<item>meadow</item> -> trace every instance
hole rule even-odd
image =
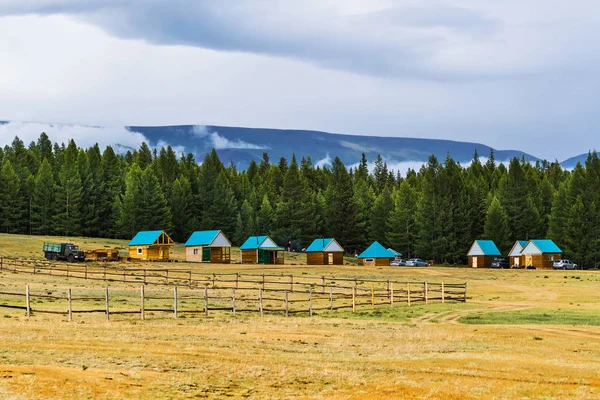
[[[468,282],[467,303],[394,304],[375,308],[360,307],[355,311],[319,311],[312,316],[259,315],[255,313],[212,312],[208,317],[198,314],[183,315],[175,320],[170,313],[150,313],[143,322],[138,315],[115,315],[107,322],[102,314],[77,314],[70,323],[64,315],[34,314],[28,319],[21,309],[0,308],[0,397],[17,399],[80,398],[321,398],[346,399],[406,398],[464,399],[487,398],[598,398],[600,394],[600,301],[600,272],[592,271],[495,270],[440,267],[417,268],[399,267],[362,268],[354,265],[352,257],[346,260],[349,265],[330,267],[305,265],[304,254],[287,254],[286,265],[274,266],[189,264],[184,262],[183,249],[179,244],[172,253],[178,263],[147,263],[144,268],[183,268],[207,273],[240,272],[301,274],[425,281]],[[139,283],[89,281],[0,271],[0,291],[22,290],[27,283],[33,290],[57,294],[69,288],[78,293],[100,294],[106,285],[117,294],[139,291]],[[41,243],[58,238],[0,235],[0,257],[41,258]],[[70,240],[86,249],[109,247],[126,248],[126,241],[74,238]],[[159,293],[170,290],[166,287],[147,287],[150,292]],[[138,262],[122,265],[139,267]]]

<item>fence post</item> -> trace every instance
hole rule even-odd
[[[178,312],[177,308],[178,302],[178,298],[177,294],[178,294],[177,286],[174,286],[174,293],[173,291],[174,300],[173,298],[174,304],[173,302],[174,308],[174,319],[177,319],[177,312]]]
[[[309,316],[313,317],[312,316],[313,314],[312,301],[312,294],[313,290],[312,285],[309,290]]]
[[[106,266],[103,266],[103,277],[106,282]]]
[[[388,298],[389,300],[390,296],[390,281],[388,278],[387,283],[387,287],[386,285]]]
[[[0,270],[4,269],[3,268],[3,257],[0,256]]]
[[[411,282],[407,283],[407,304],[410,308],[411,304],[411,296],[410,283]]]
[[[293,278],[293,274],[290,274],[290,290],[293,294],[293,283],[294,285]]]
[[[353,287],[352,296],[352,312],[355,312],[356,310],[356,303],[355,299],[356,295],[356,286]]]
[[[425,304],[428,304],[428,285],[426,281],[424,283],[424,298]]]
[[[375,300],[374,293],[374,285],[375,284],[371,283],[371,301],[372,309],[374,309],[375,302],[374,298]]]
[[[326,277],[322,276],[322,294],[325,294],[325,278]]]
[[[145,286],[147,282],[147,272],[145,268],[143,271],[143,282]]]
[[[262,290],[266,289],[265,288],[265,275],[263,272],[262,277]]]
[[[123,268],[123,282],[126,282],[126,270],[127,269]]]
[[[442,280],[441,285],[441,297],[442,303],[445,303],[445,292],[444,283]]]
[[[68,321],[71,322],[72,320],[72,303],[71,288],[67,289],[67,293],[68,309]]]
[[[205,291],[204,295],[205,299],[205,317],[208,317],[208,284],[206,284],[205,287]]]
[[[394,293],[393,286],[393,282],[391,282],[390,285],[390,305],[393,305],[394,299]]]
[[[235,288],[238,289],[239,287],[239,273],[236,273]]]
[[[259,305],[260,315],[262,318],[263,314],[263,291],[260,287],[259,290]]]
[[[190,269],[188,272],[189,276],[188,283],[189,288],[190,287],[192,286],[192,272]]]
[[[87,279],[87,265],[84,265],[84,277],[86,281]]]
[[[106,320],[109,321],[109,289],[107,286],[105,289],[105,295],[106,313]]]
[[[28,319],[29,319],[31,312],[30,302],[30,298],[29,285],[26,285],[26,315]]]
[[[166,268],[165,273],[166,285],[170,284],[169,283],[169,270],[167,269]]]
[[[285,315],[287,318],[288,314],[288,291],[285,291]]]
[[[332,289],[330,286],[330,311],[333,311],[333,296]]]
[[[217,274],[213,273],[212,284],[212,289],[215,289],[215,281],[216,275]]]
[[[232,309],[233,315],[235,318],[236,314],[235,297],[235,288],[232,288]]]
[[[35,276],[36,272],[36,263],[34,260],[33,265],[33,273]]]
[[[141,306],[140,310],[141,314],[141,320],[145,320],[145,286],[143,285],[141,285],[140,290],[141,302]]]

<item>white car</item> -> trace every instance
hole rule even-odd
[[[567,269],[574,270],[578,269],[578,265],[574,263],[569,260],[563,259],[562,260],[558,260],[554,261],[553,266],[554,269],[558,269],[567,270]]]

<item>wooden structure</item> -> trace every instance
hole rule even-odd
[[[390,262],[396,258],[396,252],[385,248],[379,242],[375,241],[364,251],[358,256],[359,265],[370,266],[390,266]]]
[[[492,262],[494,258],[500,256],[501,254],[494,242],[491,240],[475,240],[468,253],[467,254],[469,262],[469,266],[475,268],[490,268]]]
[[[511,267],[519,268],[525,264],[523,255],[521,253],[523,249],[528,245],[528,241],[524,240],[517,240],[508,254],[509,258],[509,263]]]
[[[228,264],[231,260],[231,243],[221,230],[210,230],[208,231],[198,231],[193,233],[185,244],[186,261],[191,262],[224,263]]]
[[[242,263],[253,264],[284,264],[284,249],[276,244],[269,236],[253,236],[248,238],[240,248],[241,252],[241,259]]]
[[[129,258],[133,260],[152,261],[165,261],[169,260],[169,249],[176,243],[163,231],[157,230],[155,231],[146,231],[138,232],[134,238],[129,242]]]
[[[524,267],[534,267],[538,269],[552,269],[554,261],[561,259],[562,251],[551,239],[536,239],[534,240],[530,240],[521,252],[523,259],[523,263]]]
[[[119,250],[120,249],[114,248],[110,249],[106,249],[86,250],[85,253],[86,257],[86,261],[120,261]]]
[[[343,265],[343,258],[344,250],[334,238],[321,238],[319,239],[315,239],[306,250],[307,260],[307,265]]]

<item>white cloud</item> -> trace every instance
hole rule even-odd
[[[192,132],[193,136],[203,139],[208,139],[209,143],[209,147],[213,147],[217,150],[230,149],[267,149],[267,147],[254,144],[250,143],[240,140],[230,140],[222,136],[217,132],[210,132],[207,126],[201,125],[197,125],[193,127]]]
[[[322,168],[327,165],[327,166],[331,166],[332,164],[332,159],[329,153],[326,153],[326,157],[318,161],[315,165],[317,167]]]
[[[92,146],[96,143],[100,144],[101,149],[108,145],[120,144],[125,146],[137,148],[147,139],[140,133],[130,131],[123,127],[98,127],[78,125],[55,124],[51,124],[32,122],[10,122],[6,124],[0,124],[0,145],[4,146],[11,143],[16,135],[24,142],[26,146],[31,142],[37,140],[42,132],[46,133],[52,142],[63,143],[67,144],[71,139],[75,139],[77,145],[84,148]]]

